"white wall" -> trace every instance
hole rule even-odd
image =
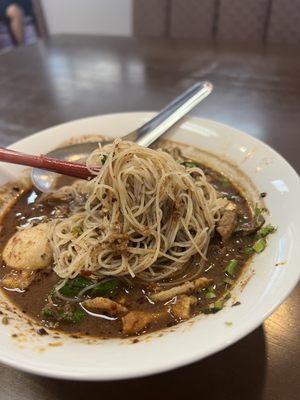
[[[42,4],[49,28],[50,34],[67,33],[89,34],[130,36],[132,33],[132,0],[42,0]]]

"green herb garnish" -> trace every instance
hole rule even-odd
[[[212,299],[216,297],[216,294],[214,292],[210,291],[206,293],[205,297],[208,299]]]
[[[63,295],[67,297],[76,297],[81,291],[89,286],[94,282],[80,275],[73,279],[69,279],[63,287],[58,291]],[[116,290],[119,285],[119,281],[116,279],[111,279],[104,282],[101,282],[86,292],[89,296],[93,298],[98,296],[102,296],[106,297],[114,295]]]
[[[102,296],[106,297],[114,295],[119,286],[119,281],[116,279],[112,279],[102,283],[100,282],[97,286],[93,287],[89,292],[88,290],[88,295],[93,298],[93,297]]]
[[[242,251],[246,254],[260,253],[266,249],[267,243],[265,237],[271,233],[273,233],[276,229],[275,227],[271,225],[267,225],[267,226],[261,228],[257,233],[257,238],[259,238],[254,244],[252,247],[247,247]]]
[[[224,304],[225,303],[221,300],[217,300],[216,302],[211,305],[211,306],[207,308],[203,308],[201,311],[202,313],[207,314],[213,314],[218,312],[223,308]]]
[[[228,178],[224,177],[222,177],[219,181],[223,187],[225,187],[229,186],[230,182]]]
[[[265,237],[270,234],[276,231],[276,227],[273,226],[269,224],[270,225],[267,225],[263,227],[257,232],[257,236],[262,238]]]
[[[224,297],[225,300],[227,300],[231,298],[231,294],[229,292],[227,293],[226,294]]]
[[[226,277],[225,277],[223,281],[225,284],[233,285],[234,284],[234,280],[230,279],[232,278]]]
[[[75,309],[74,311],[68,312],[67,312],[62,309],[60,309],[58,310],[59,320],[66,322],[75,323],[80,323],[82,320],[86,315],[86,314],[83,310],[79,309]]]
[[[258,217],[262,214],[263,210],[264,209],[259,208],[256,202],[254,213],[255,215],[255,217]]]
[[[73,279],[69,279],[65,284],[59,291],[61,294],[67,297],[76,297],[79,293],[81,291],[88,286],[92,284],[92,281],[82,276],[79,275]]]
[[[219,309],[217,309],[213,307],[207,307],[209,308],[205,308],[201,309],[201,312],[205,314],[214,314],[218,312],[219,311],[221,310]]]
[[[219,310],[221,310],[223,307],[224,306],[224,302],[221,300],[217,300],[214,304],[214,309]]]
[[[230,275],[233,276],[234,276],[236,267],[237,267],[238,261],[234,259],[230,261],[227,265],[225,269],[225,272]]]
[[[44,307],[41,312],[42,312],[42,315],[46,318],[53,318],[55,317],[54,313],[49,309],[50,308]]]
[[[73,313],[73,320],[72,322],[78,323],[82,321],[82,320],[86,315],[86,313],[82,310],[80,309],[76,309]]]
[[[262,238],[260,239],[254,243],[253,248],[253,249],[256,253],[260,253],[265,250],[267,244],[266,239]]]
[[[66,322],[74,323],[78,323],[82,321],[82,320],[86,315],[86,313],[82,310],[77,308],[73,310],[67,311],[63,308],[57,307],[53,311],[47,307],[42,308],[42,315],[47,319]]]
[[[242,251],[246,254],[250,254],[249,255],[254,253],[255,252],[253,248],[254,247],[247,247]]]
[[[192,168],[197,167],[197,164],[193,162],[183,162],[182,164],[187,168]]]

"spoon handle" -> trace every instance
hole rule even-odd
[[[142,146],[148,147],[151,144],[177,122],[197,105],[201,101],[210,94],[213,89],[213,85],[207,81],[201,81],[196,83],[191,87],[175,99],[153,118],[135,131],[121,138],[123,139],[132,141]]]
[[[84,179],[88,179],[94,176],[88,168],[84,165],[79,164],[58,159],[52,158],[42,155],[38,156],[25,154],[23,153],[0,147],[0,161],[8,162],[8,163],[24,165],[58,173],[69,176]]]

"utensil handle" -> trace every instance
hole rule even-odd
[[[195,84],[178,97],[168,105],[158,114],[153,118],[135,131],[122,138],[123,139],[133,141],[142,146],[148,147],[151,144],[190,111],[201,101],[209,95],[213,89],[213,85],[207,81],[200,81]]]
[[[78,178],[84,179],[88,179],[94,176],[86,166],[79,164],[57,159],[52,158],[42,155],[38,156],[30,155],[22,153],[12,150],[0,147],[0,161],[2,161],[14,164],[24,165],[54,172]]]

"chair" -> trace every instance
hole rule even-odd
[[[273,43],[279,43],[300,44],[300,0],[272,0],[272,11],[270,17],[268,33],[268,40]]]
[[[300,44],[300,0],[181,0],[134,0],[133,17],[135,36],[161,36],[175,38],[185,38],[205,40],[213,40],[217,42],[287,43]]]
[[[25,17],[25,25],[24,29],[25,37],[25,44],[29,44],[35,42],[39,37],[44,38],[48,36],[48,31],[42,7],[40,0],[32,0],[33,14]],[[8,27],[6,21],[0,21],[0,50],[13,48],[14,44]]]

